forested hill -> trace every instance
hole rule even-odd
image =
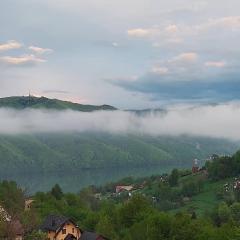
[[[45,97],[25,96],[21,96],[23,97],[15,96],[17,97],[12,97],[0,98],[0,108],[11,108],[18,109],[33,108],[38,109],[42,108],[51,109],[64,110],[69,109],[77,111],[88,112],[100,110],[116,110],[116,108],[112,106],[108,105],[102,105],[98,106],[92,105],[86,105],[64,101],[56,99],[50,99]]]
[[[0,162],[1,164],[0,173],[32,171],[32,172],[65,171],[69,171],[88,168],[105,168],[128,167],[141,167],[158,165],[164,167],[191,166],[194,158],[205,159],[214,153],[221,154],[230,154],[237,150],[238,146],[231,142],[224,140],[183,136],[179,137],[153,137],[130,135],[92,134],[87,133],[83,134],[49,134],[6,136],[0,136]]]

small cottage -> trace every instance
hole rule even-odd
[[[40,231],[47,233],[48,240],[107,240],[107,238],[92,232],[82,231],[81,230],[73,220],[69,218],[63,216],[49,215],[40,227]]]
[[[79,228],[75,222],[69,218],[61,216],[49,215],[45,220],[43,224],[40,226],[40,230],[47,233],[47,236],[49,240],[78,240],[81,236],[81,232]]]

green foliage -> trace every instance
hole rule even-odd
[[[148,197],[141,194],[134,194],[128,200],[116,203],[114,200],[108,199],[101,200],[94,199],[94,187],[85,188],[78,194],[69,193],[65,194],[60,191],[60,186],[54,186],[53,188],[57,195],[51,191],[47,193],[39,192],[34,195],[34,203],[31,210],[25,212],[21,211],[20,218],[26,233],[25,240],[46,240],[46,235],[36,231],[39,225],[48,214],[55,213],[70,217],[77,222],[81,229],[96,232],[113,240],[146,240],[157,240],[161,239],[166,240],[186,240],[190,239],[197,240],[220,240],[239,239],[240,235],[240,214],[240,204],[236,202],[230,205],[223,202],[216,206],[210,214],[193,216],[192,211],[190,214],[185,211],[176,213],[162,212],[153,206]],[[156,185],[159,193],[169,192],[163,198],[176,201],[181,194],[183,184],[197,183],[202,177],[194,175],[179,179],[179,187],[172,187],[166,182],[162,182]],[[0,220],[0,239],[9,236],[13,236],[7,223]],[[14,195],[17,185],[12,183],[1,183],[0,185],[7,186],[8,191]],[[149,178],[149,187],[150,187],[162,178],[155,176]],[[10,207],[15,208],[18,199],[14,197],[15,201]],[[179,191],[175,198],[173,192],[177,190]],[[129,179],[127,183],[131,183],[135,179]],[[56,197],[60,192],[62,197]],[[209,186],[204,185],[204,189]]]
[[[57,184],[52,188],[51,193],[57,200],[61,200],[63,196],[63,194],[62,190],[58,184]]]
[[[47,240],[47,237],[46,233],[43,233],[38,231],[34,231],[32,232],[25,237],[25,240]]]
[[[77,169],[84,169],[88,168],[93,169],[127,167],[145,167],[158,165],[163,167],[178,166],[189,166],[194,158],[203,159],[207,157],[213,152],[223,152],[232,153],[237,148],[233,143],[223,140],[201,138],[179,137],[156,137],[129,135],[118,135],[91,133],[83,133],[59,134],[42,134],[28,135],[0,136],[0,158],[1,166],[0,173],[4,175],[7,173],[16,174],[22,174],[27,171],[33,173],[63,172],[67,173]],[[197,152],[193,142],[200,142],[202,147]]]
[[[0,205],[2,205],[10,215],[15,216],[17,216],[23,211],[25,203],[24,199],[25,199],[24,193],[22,189],[18,187],[16,183],[12,181],[2,181],[4,182],[0,182]]]
[[[176,186],[178,185],[179,175],[179,173],[177,169],[173,169],[169,177],[169,180],[168,180],[171,187]]]
[[[237,153],[232,156],[217,156],[216,154],[212,160],[213,161],[209,161],[206,163],[206,167],[208,171],[209,175],[209,177],[215,180],[221,179],[238,175],[240,172],[240,151],[237,152]]]
[[[126,227],[131,225],[140,220],[146,214],[151,210],[150,204],[145,197],[144,197],[140,195],[135,195],[120,209],[119,214],[119,218],[120,224]]]
[[[57,99],[51,99],[44,97],[33,97],[35,96],[26,97],[22,96],[24,97],[14,97],[0,98],[0,108],[2,107],[6,108],[23,109],[28,108],[41,109],[39,108],[47,109],[51,109],[64,110],[69,109],[77,111],[89,112],[99,110],[115,110],[117,109],[113,107],[108,105],[95,106],[93,105],[84,105],[70,102],[66,101],[62,101]]]

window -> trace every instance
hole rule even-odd
[[[62,229],[62,234],[66,234],[66,229]]]

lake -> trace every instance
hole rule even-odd
[[[44,174],[8,174],[0,175],[0,180],[10,180],[17,181],[18,185],[26,189],[27,194],[31,194],[40,191],[48,191],[57,183],[60,185],[64,192],[72,192],[76,193],[80,191],[84,187],[91,185],[96,185],[98,186],[109,182],[116,181],[129,176],[135,177],[139,177],[150,176],[156,174],[160,174],[169,172],[174,167],[158,166],[152,166],[154,167],[130,168],[92,169],[82,170],[70,172],[60,172]]]

